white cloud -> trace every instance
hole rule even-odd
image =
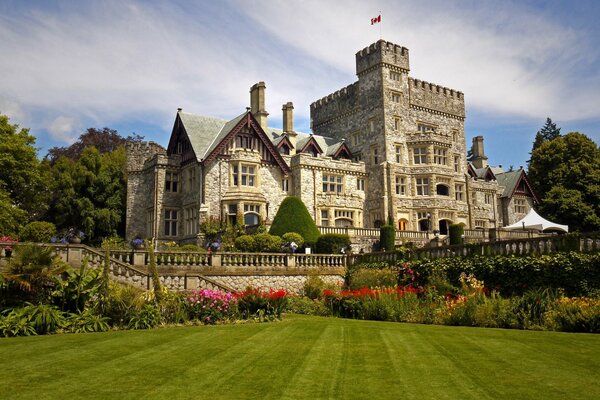
[[[75,118],[63,116],[59,116],[50,123],[48,127],[48,131],[52,137],[58,141],[63,142],[69,144],[73,143],[77,138],[80,134],[75,129],[79,127]]]

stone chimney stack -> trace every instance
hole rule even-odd
[[[292,102],[288,102],[282,106],[283,116],[283,132],[287,135],[289,140],[293,147],[290,151],[290,155],[296,154],[296,150],[297,136],[293,129],[293,111],[294,107]]]
[[[488,166],[488,161],[487,163],[488,158],[484,152],[484,140],[483,136],[477,136],[473,138],[472,152],[473,150],[473,157],[472,162],[476,169],[484,168]]]
[[[256,119],[259,123],[263,130],[267,130],[267,118],[268,114],[265,108],[265,89],[266,87],[265,82],[261,81],[251,87],[250,92],[250,100],[251,112]]]

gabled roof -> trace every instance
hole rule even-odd
[[[508,198],[512,197],[517,189],[521,183],[524,183],[529,191],[536,202],[538,202],[538,199],[528,178],[523,169],[520,169],[512,171],[504,172],[496,175],[496,178],[499,185],[504,187],[501,197]]]
[[[173,132],[175,132],[179,120],[187,135],[198,162],[205,160],[228,135],[244,118],[248,113],[247,111],[228,121],[223,119],[204,116],[178,111]],[[296,132],[296,148],[299,152],[312,140],[323,155],[335,157],[344,147],[349,151],[343,140],[325,137],[318,135]],[[289,138],[281,129],[269,127],[263,130],[256,122],[256,124],[267,140],[275,147],[285,140],[289,142]],[[291,148],[291,143],[287,143]],[[171,141],[174,139],[172,134]]]
[[[321,154],[325,153],[324,152],[323,148],[320,146],[315,137],[311,135],[311,136],[306,139],[299,140],[297,143],[297,148],[300,152],[304,152],[311,147],[313,147]],[[324,148],[327,149],[327,147]]]
[[[494,168],[487,166],[483,168],[475,168],[473,164],[469,163],[470,168],[469,169],[470,175],[478,179],[483,179],[487,181],[496,179]],[[498,170],[497,168],[496,171]]]

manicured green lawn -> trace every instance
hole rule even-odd
[[[425,399],[600,399],[600,335],[433,326],[296,316],[288,316],[282,322],[255,324],[170,328],[145,331],[124,331],[96,334],[73,334],[38,337],[0,339],[0,399],[131,399],[150,398],[181,399],[262,398],[315,399],[327,398],[354,399],[364,398]]]

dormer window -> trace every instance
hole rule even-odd
[[[289,155],[290,153],[290,149],[288,145],[286,144],[284,144],[280,146],[279,149],[280,154]]]

